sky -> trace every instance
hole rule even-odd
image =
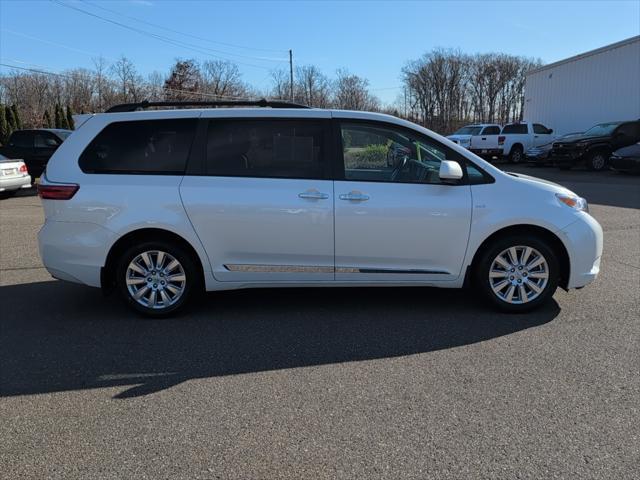
[[[368,79],[373,93],[386,103],[392,103],[401,92],[401,69],[408,62],[437,47],[458,49],[467,54],[497,52],[537,58],[550,63],[640,34],[640,1],[564,1],[560,2],[457,1],[388,2],[384,1],[318,2],[241,2],[149,0],[0,0],[0,63],[55,72],[78,67],[93,68],[93,59],[100,56],[111,62],[125,54],[144,76],[156,70],[166,75],[176,58],[225,59],[237,62],[245,81],[261,89],[269,89],[271,72],[277,68],[288,69],[288,50],[292,49],[294,65],[314,64],[330,77],[340,68]],[[9,70],[7,66],[0,66],[0,72]]]

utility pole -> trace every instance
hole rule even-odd
[[[292,51],[290,48],[289,53],[290,74],[290,101],[292,102],[294,101],[293,86],[293,64],[292,55]]]

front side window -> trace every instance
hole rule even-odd
[[[326,128],[322,121],[310,120],[294,120],[260,119],[258,120],[223,120],[210,122],[208,131],[206,161],[206,175],[218,176],[317,179],[326,178],[326,156],[325,152]]]
[[[485,127],[482,133],[484,135],[495,135],[500,134],[500,127],[496,126],[487,126],[489,127]]]
[[[544,126],[540,124],[533,124],[534,133],[537,134],[547,134],[549,133],[548,129]]]
[[[385,182],[438,184],[442,183],[439,177],[440,162],[446,159],[452,160],[457,159],[453,151],[425,137],[415,135],[404,129],[366,124],[350,123],[343,123],[341,127],[342,147],[344,163],[344,179],[349,180]]]
[[[112,123],[99,133],[82,154],[79,161],[81,169],[86,173],[150,174],[167,174],[180,175],[184,173],[188,156],[195,132],[197,119],[173,119],[169,120],[158,120],[119,122]]]
[[[35,148],[51,148],[56,147],[61,143],[56,138],[47,134],[42,133],[35,136]]]
[[[616,130],[616,133],[620,134],[624,137],[630,139],[636,139],[634,140],[640,139],[640,123],[636,122],[623,124]]]

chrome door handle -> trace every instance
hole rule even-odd
[[[369,200],[370,196],[359,192],[351,192],[347,194],[343,194],[339,195],[340,200],[357,201],[365,201]]]
[[[328,199],[329,195],[324,193],[313,191],[308,191],[306,192],[300,193],[299,192],[298,197],[302,199],[314,199],[312,200]]]

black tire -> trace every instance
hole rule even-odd
[[[201,288],[201,278],[193,256],[179,245],[165,240],[155,240],[140,243],[129,247],[118,259],[116,267],[116,287],[120,296],[127,305],[136,312],[144,316],[154,318],[160,318],[172,315],[184,308],[191,296]],[[141,304],[134,298],[127,285],[128,269],[131,262],[145,252],[155,252],[157,251],[164,252],[178,261],[186,279],[181,289],[181,294],[175,302],[165,307],[152,308]],[[156,287],[157,283],[151,285],[147,283],[147,287]]]
[[[538,308],[552,297],[557,288],[559,280],[559,264],[556,254],[545,240],[529,235],[516,234],[505,236],[492,243],[482,252],[474,268],[474,285],[483,298],[499,310],[511,313],[520,313]],[[524,303],[509,303],[493,291],[489,275],[494,261],[498,255],[511,247],[516,246],[530,247],[540,253],[546,262],[546,272],[548,276],[546,283],[537,297],[528,300]],[[514,284],[515,288],[519,292],[519,284],[514,281],[510,271],[506,271],[507,277],[503,279],[508,282],[503,292],[507,293],[511,287],[510,284]],[[524,273],[517,273],[521,279],[526,272],[526,268]],[[531,287],[527,287],[532,292]],[[533,278],[533,269],[531,274]],[[493,281],[500,282],[497,279]]]
[[[522,146],[516,145],[514,146],[513,146],[509,154],[508,159],[510,163],[512,163],[516,164],[521,163],[524,159],[523,150]]]
[[[606,151],[602,150],[596,150],[589,153],[586,161],[586,165],[589,170],[594,171],[600,171],[605,170],[608,164],[607,160],[609,156]]]
[[[10,190],[8,191],[0,192],[0,199],[5,199],[10,198],[16,195],[18,191],[19,190]]]

